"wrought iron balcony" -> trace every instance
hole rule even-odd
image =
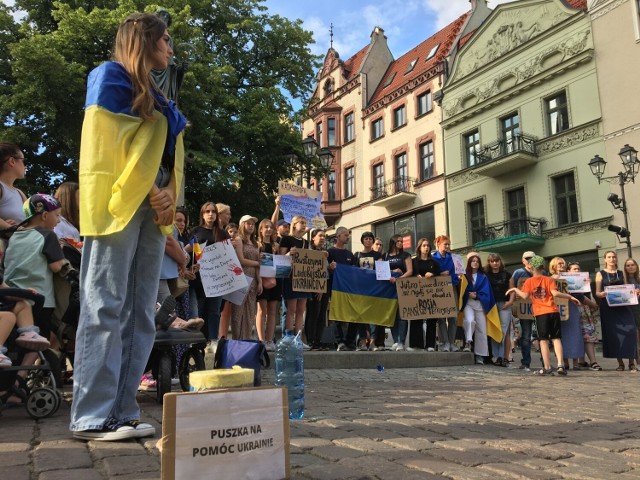
[[[525,250],[542,245],[544,244],[543,227],[546,222],[544,218],[538,218],[524,217],[526,218],[515,219],[487,225],[476,229],[472,232],[475,242],[475,248],[486,251],[505,252],[519,250]]]
[[[518,169],[536,164],[538,160],[536,149],[536,138],[521,133],[513,135],[509,138],[500,140],[485,146],[477,156],[476,172],[482,175],[496,177]]]
[[[375,186],[371,188],[371,200],[373,201],[372,205],[383,206],[389,206],[409,200],[413,200],[416,196],[414,190],[415,178],[404,176],[399,176],[380,185]]]

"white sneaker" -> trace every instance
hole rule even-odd
[[[451,345],[449,343],[445,343],[442,349],[443,352],[450,352],[451,350]]]
[[[450,347],[451,347],[451,352],[458,352],[460,351],[458,347],[457,347],[454,342]]]
[[[276,349],[275,344],[273,341],[269,341],[265,343],[265,347],[266,351],[270,352],[274,352]]]
[[[311,350],[311,347],[303,342],[302,341],[302,346],[303,350],[307,351]]]
[[[406,347],[405,350],[409,352],[414,352],[419,350],[418,348],[410,347]]]
[[[427,350],[427,352],[435,352],[435,349],[432,347],[428,347]]]
[[[392,348],[393,351],[404,351],[405,349],[405,348],[404,344],[400,343],[396,343]]]

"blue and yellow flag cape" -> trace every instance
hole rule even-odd
[[[182,182],[184,153],[181,133],[186,125],[186,120],[177,109],[174,103],[157,96],[160,110],[154,111],[155,121],[144,121],[132,111],[133,89],[129,75],[121,65],[115,62],[107,62],[93,70],[88,78],[79,167],[80,199],[80,231],[82,235],[94,236],[111,234],[123,230],[151,190],[159,169],[165,147],[176,153],[173,171],[176,181],[176,199]],[[172,234],[173,226],[159,227],[166,236]]]
[[[487,326],[487,336],[498,342],[502,342],[503,336],[499,314],[493,293],[488,278],[482,272],[478,272],[477,278],[473,290],[469,286],[468,281],[465,275],[461,275],[459,302],[459,308],[460,312],[458,318],[458,325],[460,325],[463,317],[463,310],[466,304],[470,292],[475,290],[486,314]]]
[[[329,317],[329,320],[380,325],[390,327],[394,324],[398,307],[396,286],[390,282],[376,280],[376,275],[374,270],[360,268],[338,264],[334,270]]]

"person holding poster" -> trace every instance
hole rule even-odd
[[[222,297],[206,297],[199,272],[196,273],[196,278],[193,284],[195,291],[197,302],[198,317],[203,318],[205,322],[203,332],[210,344],[217,342],[219,337],[220,317],[220,313]],[[212,202],[205,202],[200,209],[200,219],[199,224],[193,231],[196,243],[205,247],[214,243],[226,240],[230,238],[220,225],[218,215],[217,205]]]
[[[565,369],[569,369],[569,359],[572,359],[573,367],[574,370],[580,370],[579,363],[585,356],[584,345],[580,323],[580,307],[569,302],[569,319],[561,322],[561,330],[564,358]],[[549,263],[549,273],[554,279],[559,280],[559,274],[567,271],[566,261],[560,257],[554,257]],[[584,299],[584,295],[577,293],[573,293],[572,296],[578,299],[582,305]]]
[[[640,297],[640,269],[635,259],[630,258],[625,261],[624,270],[625,282],[629,284],[633,284],[636,290],[636,292]],[[640,305],[632,305],[631,307],[636,324],[637,336],[637,341],[639,350],[639,354],[636,359],[640,358]]]
[[[442,275],[447,275],[451,276],[453,286],[457,297],[460,283],[460,279],[455,271],[455,267],[450,250],[450,240],[448,236],[444,235],[440,235],[434,241],[437,251],[432,254],[433,258],[438,264]],[[440,341],[443,345],[442,351],[447,352],[456,352],[459,350],[455,343],[457,327],[457,317],[443,318],[438,320],[439,331],[440,335]]]
[[[403,251],[403,240],[401,235],[393,235],[390,239],[387,252],[383,259],[388,261],[392,273],[400,274],[399,277],[391,277],[390,282],[395,285],[397,278],[404,278],[413,276],[413,266],[410,253]],[[400,318],[400,311],[398,309],[393,327],[391,327],[391,331],[394,343],[391,348],[391,351],[405,351],[405,342],[408,328],[407,321]]]
[[[411,321],[409,325],[410,330],[408,351],[420,350],[425,349],[429,352],[435,352],[437,319],[418,320]],[[413,272],[416,277],[429,278],[440,274],[440,269],[438,263],[432,258],[429,240],[425,238],[420,238],[417,243],[416,250],[416,255],[412,260]],[[425,339],[425,333],[423,333],[423,326],[426,321],[426,342]]]
[[[636,372],[637,338],[635,320],[630,306],[609,306],[605,287],[626,284],[624,273],[617,268],[617,254],[613,251],[606,251],[604,255],[604,269],[598,272],[595,279],[596,285],[596,296],[599,300],[602,334],[603,356],[607,358],[616,358],[618,362],[617,371],[625,371],[623,359],[627,358],[630,371]]]
[[[277,282],[275,278],[266,279],[271,287],[267,289],[263,278],[263,289],[257,298],[258,303],[257,307],[256,328],[258,339],[264,343],[267,351],[275,351],[274,335],[275,333],[275,321],[277,306],[282,294],[281,282]],[[272,221],[268,219],[264,219],[259,223],[258,234],[258,244],[260,253],[274,254],[278,253],[277,233]]]
[[[525,281],[521,289],[516,287],[510,289],[505,293],[509,294],[513,292],[519,297],[525,299],[531,297],[533,311],[535,318],[540,344],[540,348],[543,359],[543,368],[535,371],[535,375],[551,375],[555,374],[566,376],[567,372],[563,363],[563,349],[561,339],[560,317],[558,308],[554,301],[555,298],[565,298],[577,305],[581,305],[577,299],[559,291],[554,279],[544,275],[544,259],[539,256],[534,256],[527,262],[533,270],[533,275]],[[553,342],[554,352],[557,359],[558,365],[555,371],[551,368],[549,341]]]
[[[259,274],[260,266],[260,254],[255,232],[257,218],[245,214],[240,220],[238,234],[233,243],[241,266],[245,275],[250,282],[244,301],[241,305],[236,305],[229,302],[231,310],[231,321],[232,339],[237,340],[250,340],[256,317],[257,294],[262,293],[262,280]]]
[[[595,347],[599,340],[596,330],[596,321],[592,312],[598,308],[598,304],[593,301],[588,295],[584,294],[583,304],[580,308],[580,315],[581,313],[580,323],[585,353],[589,359],[589,363],[581,363],[580,366],[595,371],[601,371],[602,367],[596,362]],[[581,271],[579,262],[570,262],[568,265],[569,272],[576,273]]]
[[[286,308],[285,331],[283,335],[287,332],[292,331],[296,334],[303,329],[304,323],[304,316],[306,308],[306,303],[311,294],[306,292],[301,292],[293,291],[291,278],[285,278],[283,281],[283,299],[286,304]],[[297,215],[293,217],[291,225],[290,235],[284,236],[279,245],[279,255],[295,255],[298,249],[304,249],[309,248],[308,241],[303,237],[307,230],[307,220],[302,216]]]
[[[330,290],[328,287],[326,293],[315,293],[307,302],[307,308],[305,326],[306,339],[312,351],[328,350],[328,347],[322,346],[322,337],[324,329],[327,324],[327,313],[330,294]],[[328,254],[325,249],[326,235],[324,229],[314,229],[311,233],[311,249],[322,251],[328,256]]]
[[[492,339],[492,352],[496,357],[495,365],[502,367],[508,367],[508,360],[511,349],[511,335],[510,328],[512,321],[511,307],[515,299],[515,294],[506,295],[506,291],[515,286],[511,274],[507,271],[500,255],[496,253],[492,253],[488,255],[485,273],[492,289],[499,315],[503,336],[502,342],[497,342]]]
[[[79,177],[80,189],[80,232],[84,239],[80,278],[81,298],[80,322],[76,335],[73,399],[70,428],[75,438],[83,440],[110,441],[153,436],[156,430],[152,425],[140,422],[140,408],[136,400],[138,386],[154,343],[155,333],[154,309],[166,236],[171,234],[178,190],[182,182],[184,156],[182,133],[188,123],[173,101],[169,101],[157,87],[151,75],[151,69],[166,70],[173,55],[165,23],[157,16],[146,13],[133,13],[121,23],[116,34],[112,61],[101,64],[89,73],[80,151]]]

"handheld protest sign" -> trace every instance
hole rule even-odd
[[[458,312],[454,290],[449,276],[435,276],[430,278],[414,277],[400,278],[396,280],[396,285],[400,318],[404,320],[419,320],[429,318],[442,318],[455,317]]]
[[[292,290],[296,292],[303,292],[326,293],[328,272],[327,267],[327,259],[323,251],[307,249],[297,249],[296,254],[292,256]]]

